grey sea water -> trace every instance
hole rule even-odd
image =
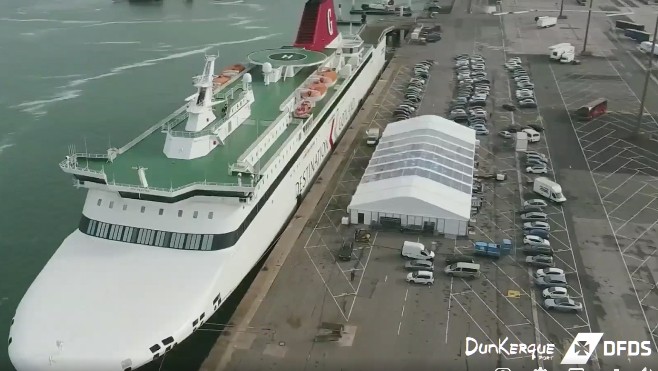
[[[304,0],[203,0],[162,0],[161,5],[138,5],[107,0],[0,0],[0,332],[4,337],[0,351],[0,371],[13,370],[8,360],[6,341],[10,322],[17,305],[30,284],[62,241],[78,224],[85,191],[73,189],[71,179],[59,170],[57,164],[66,154],[69,145],[101,152],[110,146],[122,145],[145,129],[183,104],[183,100],[192,93],[192,77],[202,71],[204,53],[219,53],[218,67],[242,61],[250,51],[292,43],[303,7]],[[209,331],[184,344],[169,355],[166,362],[146,368],[157,370],[194,370],[199,365],[218,332]],[[162,287],[163,296],[169,288]]]

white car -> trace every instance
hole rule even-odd
[[[548,276],[560,276],[564,277],[565,275],[564,271],[562,269],[558,268],[543,268],[545,269],[540,269],[535,272],[535,278],[538,278]]]
[[[508,60],[508,63],[512,63],[521,64],[522,62],[520,57],[513,57]]]
[[[521,65],[517,63],[513,63],[509,62],[504,65],[507,70],[513,70],[521,66]]]
[[[500,136],[506,139],[508,139],[512,138],[513,134],[508,131],[502,131],[498,133]]]
[[[524,207],[528,206],[532,206],[547,207],[548,205],[546,201],[542,199],[532,199],[524,201],[523,205]]]
[[[569,298],[568,291],[566,288],[562,287],[549,287],[551,288],[547,288],[542,291],[542,297],[545,299]]]
[[[528,173],[537,174],[545,174],[549,171],[548,170],[546,166],[538,165],[534,165],[526,168],[526,172]]]
[[[531,235],[525,235],[523,239],[523,243],[528,245],[537,246],[545,246],[550,247],[550,242],[547,240],[543,238],[537,236]]]
[[[523,229],[527,230],[538,229],[549,231],[550,231],[550,224],[546,222],[538,221],[534,221],[532,222],[527,222],[523,224]]]
[[[548,162],[547,156],[542,153],[534,151],[525,151],[526,157],[536,157],[545,162]]]

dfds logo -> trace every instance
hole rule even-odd
[[[567,351],[561,363],[562,364],[582,365],[587,363],[596,349],[596,346],[600,343],[603,333],[578,333],[573,342]],[[629,357],[642,356],[650,356],[652,353],[650,341],[603,341],[603,356],[625,356]]]

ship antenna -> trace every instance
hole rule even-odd
[[[86,136],[83,137],[85,148],[85,154],[86,166],[87,170],[89,168],[89,164],[88,160],[89,158],[88,153],[88,149],[87,145]]]

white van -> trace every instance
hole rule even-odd
[[[563,195],[561,186],[557,183],[545,177],[539,177],[534,180],[533,187],[533,191],[538,194],[551,200],[560,203],[566,201],[566,197]]]
[[[432,260],[435,256],[434,252],[428,251],[422,243],[408,241],[404,241],[403,246],[402,244],[401,254],[403,257],[417,260]]]
[[[434,279],[433,272],[427,271],[418,271],[410,273],[409,273],[406,278],[407,282],[420,284],[431,285],[434,283]]]
[[[450,265],[445,268],[445,273],[450,276],[461,277],[468,277],[470,278],[479,276],[480,272],[480,265],[478,264],[463,262],[459,262],[454,264]]]
[[[540,141],[540,134],[539,132],[535,130],[530,128],[525,128],[527,129],[523,129],[522,131],[527,134],[527,139],[529,143],[535,143]]]

